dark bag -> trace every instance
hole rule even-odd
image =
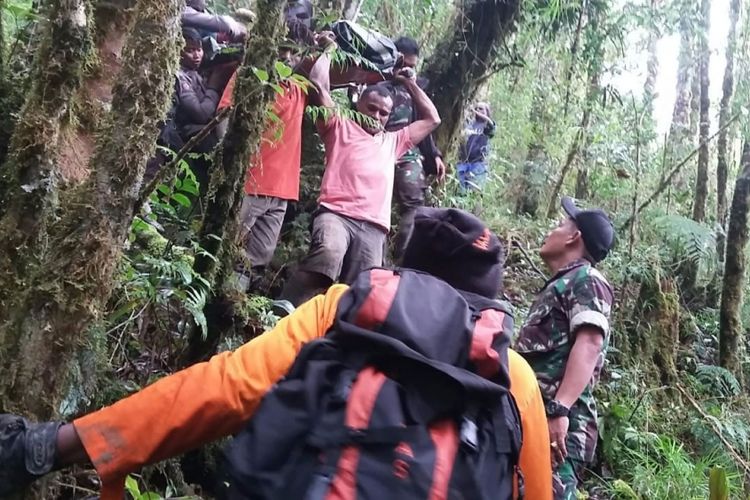
[[[521,441],[520,417],[509,391],[507,351],[513,320],[504,304],[459,292],[433,276],[409,270],[374,269],[361,274],[340,301],[335,322],[327,336],[304,346],[286,377],[267,395],[245,430],[236,437],[225,452],[225,476],[220,486],[223,499],[296,499],[313,500],[354,498],[363,499],[512,499],[514,478],[520,478],[517,465]]]
[[[379,71],[385,73],[392,72],[398,58],[398,51],[393,42],[387,37],[376,31],[365,28],[351,21],[338,21],[332,25],[332,31],[340,48],[346,52],[362,58]],[[363,69],[368,69],[365,64]]]

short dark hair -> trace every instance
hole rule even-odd
[[[420,49],[418,44],[416,40],[412,38],[404,36],[402,36],[394,41],[394,44],[400,53],[407,55],[420,56]]]
[[[370,94],[374,93],[384,98],[392,98],[392,93],[388,88],[381,84],[375,84],[367,87],[363,90],[360,96],[360,100],[364,98]]]
[[[194,42],[202,44],[202,37],[198,30],[194,28],[190,27],[183,27],[182,30],[182,34],[185,42]]]

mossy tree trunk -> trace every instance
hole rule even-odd
[[[631,355],[629,359],[636,359],[643,363],[642,369],[653,375],[663,385],[670,385],[676,380],[677,372],[675,361],[676,350],[679,344],[680,316],[680,307],[676,283],[672,278],[661,276],[657,275],[642,284],[635,306],[635,312],[634,317],[642,319],[629,336],[630,345],[628,350]]]
[[[273,66],[278,57],[278,46],[284,31],[281,17],[284,0],[261,0],[256,4],[258,18],[253,36],[249,42],[236,84],[235,107],[230,116],[227,134],[214,159],[215,167],[210,181],[209,198],[201,231],[201,246],[215,258],[197,256],[194,269],[214,286],[215,296],[206,309],[209,327],[207,338],[203,338],[201,330],[196,329],[189,339],[189,345],[184,362],[189,363],[200,360],[212,354],[225,332],[232,327],[233,319],[230,295],[227,289],[233,271],[237,250],[235,242],[239,229],[238,216],[244,193],[243,188],[250,157],[257,151],[266,124],[268,107],[275,95],[273,88],[266,82],[261,82],[254,72],[254,68],[261,68],[274,75]]]
[[[61,138],[57,154],[57,161],[61,186],[64,188],[83,182],[90,173],[88,166],[95,151],[96,131],[101,127],[111,105],[113,89],[122,69],[122,53],[135,10],[136,0],[96,0],[92,6],[92,16],[94,21],[93,40],[93,50],[84,69],[81,85],[73,99],[73,103],[61,132]]]
[[[716,220],[722,229],[726,230],[727,210],[727,193],[729,154],[729,131],[726,126],[731,114],[731,103],[734,90],[734,56],[737,44],[737,26],[742,0],[732,0],[730,6],[730,23],[725,56],[726,65],[722,85],[722,97],[720,102],[719,123],[720,132],[717,141],[717,187]],[[717,240],[717,253],[719,261],[719,270],[723,266],[724,258],[724,236],[720,230]]]
[[[426,63],[422,75],[430,81],[430,91],[443,123],[434,134],[439,147],[446,153],[449,149],[461,126],[466,105],[475,97],[477,91],[489,74],[498,70],[498,53],[503,41],[514,29],[514,21],[519,11],[520,2],[516,0],[466,0],[460,4],[453,22],[453,33],[440,42]]]
[[[685,15],[680,21],[680,49],[678,57],[678,63],[676,87],[676,96],[669,133],[669,140],[671,151],[671,163],[673,164],[685,157],[691,146],[690,117],[690,110],[691,90],[690,86],[692,63],[692,33],[689,19]]]
[[[0,283],[5,283],[9,273],[15,273],[16,266],[22,266],[29,249],[46,239],[46,225],[57,204],[58,169],[56,162],[56,152],[62,121],[70,107],[72,97],[80,85],[82,68],[91,44],[90,32],[85,0],[59,0],[51,3],[43,41],[35,59],[33,84],[27,95],[11,140],[6,160],[0,169],[0,234],[4,234],[0,249]]]
[[[31,83],[34,56],[39,44],[38,27],[42,25],[41,16],[28,22],[18,31],[9,25],[7,17],[0,19],[0,45],[4,50],[0,57],[0,111],[0,166],[4,164],[12,135],[19,115]],[[3,4],[9,5],[9,0],[0,1],[0,11]],[[37,14],[36,10],[32,11]]]
[[[740,348],[743,335],[741,316],[741,310],[743,303],[743,293],[746,282],[746,251],[749,234],[748,230],[750,206],[750,143],[746,140],[743,146],[741,166],[742,170],[736,180],[729,218],[726,245],[725,265],[720,310],[720,338],[719,361],[721,366],[733,372],[736,376],[740,376]]]
[[[111,110],[98,134],[96,149],[90,164],[92,175],[76,190],[66,193],[60,204],[60,220],[48,228],[47,240],[25,248],[24,265],[11,272],[6,266],[0,276],[0,396],[5,411],[21,411],[41,419],[49,418],[55,414],[65,390],[68,362],[86,339],[86,334],[100,317],[112,290],[114,273],[119,261],[136,204],[146,162],[153,153],[158,122],[165,116],[171,97],[179,47],[179,18],[182,4],[181,0],[140,0],[136,6],[134,27],[124,52],[122,72],[114,88]]]
[[[694,194],[692,218],[699,223],[705,221],[708,190],[708,165],[709,159],[708,140],[710,124],[709,68],[710,52],[708,43],[710,8],[710,0],[701,0],[701,17],[698,49],[699,47],[699,62],[698,66],[699,88],[699,144],[701,144],[698,155],[696,182]]]

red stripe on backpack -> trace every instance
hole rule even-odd
[[[368,329],[374,329],[381,324],[385,322],[387,316],[393,304],[400,281],[400,276],[396,275],[392,271],[384,269],[372,269],[369,274],[369,279],[373,292],[369,294],[359,310],[356,316],[354,323],[358,326]]]
[[[499,354],[493,346],[497,337],[501,337],[507,334],[503,330],[503,322],[505,318],[505,314],[501,311],[493,309],[486,309],[481,312],[481,317],[476,321],[473,333],[470,351],[470,359],[476,367],[478,374],[486,378],[491,379],[499,373],[501,368],[501,360]]]
[[[358,375],[352,387],[346,410],[346,426],[355,429],[367,429],[377,397],[386,379],[385,375],[371,367],[365,367]],[[356,500],[356,472],[358,465],[360,451],[358,446],[347,446],[342,451],[338,464],[337,472],[326,500]]]

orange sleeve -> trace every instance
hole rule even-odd
[[[552,500],[552,473],[548,425],[542,397],[534,372],[525,360],[516,352],[509,350],[509,367],[511,382],[511,392],[515,399],[521,416],[523,433],[523,443],[520,456],[520,467],[524,477],[525,485],[525,498],[532,500]]]
[[[217,112],[222,110],[233,105],[233,94],[237,76],[237,71],[235,71],[226,85],[217,108]]]
[[[234,351],[218,354],[206,362],[195,365],[160,380],[129,397],[103,409],[75,420],[73,424],[103,483],[102,500],[122,497],[124,475],[145,465],[174,456],[240,430],[269,390],[289,369],[303,344],[324,335],[333,323],[338,302],[347,287],[343,285],[336,285],[298,308],[293,314],[281,320],[274,329],[256,338]]]

